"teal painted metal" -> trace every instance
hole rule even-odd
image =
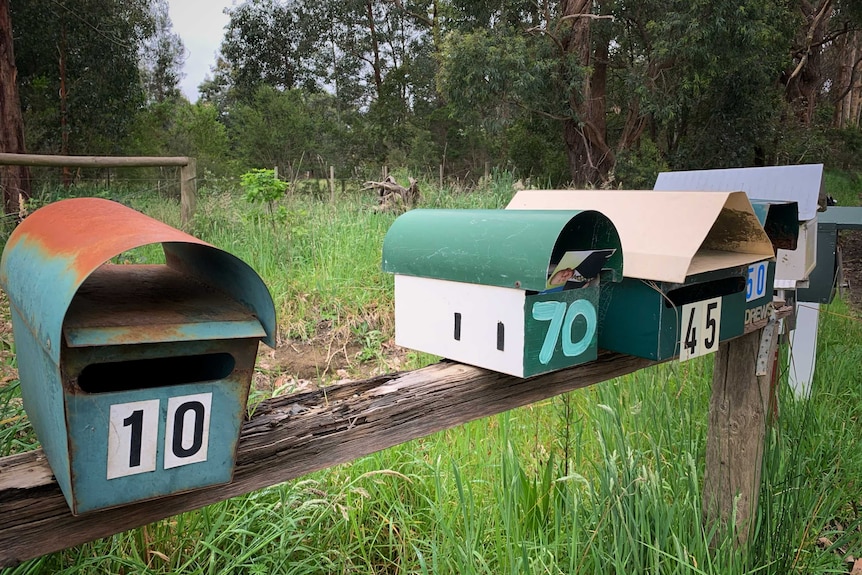
[[[275,310],[268,290],[256,273],[238,258],[119,204],[105,200],[88,198],[61,201],[36,211],[17,228],[8,241],[0,263],[0,282],[9,296],[24,405],[72,512],[77,514],[229,481],[259,340],[274,346],[276,335]],[[168,264],[157,266],[115,265],[106,262],[128,249],[161,242]]]
[[[605,349],[658,361],[679,357],[682,326],[681,310],[683,305],[717,297],[721,297],[721,315],[719,341],[724,341],[743,334],[746,308],[745,288],[748,274],[748,266],[739,266],[690,276],[685,283],[655,282],[625,277],[621,283],[603,285],[599,308],[599,324],[598,347]]]
[[[529,377],[592,361],[597,358],[598,326],[597,310],[600,296],[600,284],[581,288],[545,294],[534,294],[526,297],[524,324],[524,377]]]
[[[766,232],[775,249],[797,250],[799,230],[799,210],[797,201],[787,201],[750,199],[756,216]]]
[[[610,220],[596,211],[526,210],[412,210],[397,218],[386,234],[383,247],[383,270],[391,273],[526,290],[539,292],[545,290],[550,262],[558,261],[565,251],[594,249],[598,246],[617,249],[607,263],[612,280],[622,278],[622,251],[616,230]]]

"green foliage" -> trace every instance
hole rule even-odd
[[[21,101],[27,132],[27,144],[32,151],[57,152],[63,150],[63,135],[68,136],[68,148],[63,153],[115,153],[128,132],[136,114],[145,101],[139,73],[139,48],[155,31],[147,0],[65,0],[61,2],[50,0],[12,2],[11,9],[15,34],[15,52]],[[65,73],[64,91],[61,90],[62,69]],[[64,108],[66,126],[62,125]]]
[[[617,155],[614,171],[614,184],[623,189],[652,189],[659,173],[669,170],[658,147],[649,139],[643,138],[637,148],[623,151]]]
[[[272,204],[282,198],[288,188],[288,183],[278,178],[273,169],[255,169],[241,175],[240,179],[241,185],[245,193],[245,200],[251,203],[263,203]]]
[[[675,169],[752,166],[758,158],[762,161],[773,148],[779,127],[782,94],[775,79],[787,64],[794,31],[794,16],[784,4],[761,0],[734,1],[680,0],[662,9],[662,16],[649,24],[654,40],[654,55],[661,62],[673,63],[672,73],[663,73],[645,103],[666,135],[668,163]]]
[[[281,91],[262,85],[256,92],[251,103],[237,105],[230,115],[230,135],[244,165],[250,166],[259,165],[278,166],[280,173],[291,179],[310,168],[316,168],[324,175],[330,164],[344,170],[351,168],[351,139],[346,127],[338,121],[338,114],[332,97],[325,94],[309,94],[299,90]]]

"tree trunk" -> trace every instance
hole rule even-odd
[[[837,128],[858,127],[859,123],[859,111],[862,100],[862,35],[858,32],[852,32],[847,34],[836,43],[838,51],[837,62],[837,77],[835,83],[837,94],[833,119],[833,126]]]
[[[785,97],[794,109],[800,122],[807,127],[812,122],[819,92],[824,80],[821,51],[820,47],[824,41],[833,7],[833,0],[822,0],[818,2],[801,1],[800,6],[805,22],[793,51],[793,69],[785,72],[782,78],[785,88]]]
[[[9,0],[0,0],[0,118],[2,122],[0,129],[0,152],[13,153],[25,153],[24,129],[17,84],[17,69],[15,64]],[[3,191],[4,212],[8,214],[21,213],[22,203],[30,197],[30,177],[29,168],[22,166],[2,166],[0,170],[0,185]]]
[[[608,43],[602,40],[593,43],[591,28],[595,20],[591,12],[594,2],[587,0],[564,0],[561,5],[561,15],[560,26],[570,26],[570,30],[561,35],[564,60],[574,54],[585,73],[582,83],[571,90],[569,97],[569,106],[573,117],[564,122],[564,136],[572,181],[578,187],[601,184],[606,181],[615,160],[613,152],[607,143],[606,105],[608,63]],[[595,2],[600,8],[602,3]]]
[[[369,31],[369,36],[371,43],[373,58],[373,71],[377,97],[380,97],[382,86],[382,75],[379,48],[373,10],[373,3],[367,0],[366,5],[366,14],[368,19]]]

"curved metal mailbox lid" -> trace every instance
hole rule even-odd
[[[615,248],[615,252],[607,263],[614,281],[621,280],[623,255],[618,234],[611,221],[598,211],[532,210],[412,210],[398,217],[386,234],[383,247],[383,270],[398,274],[536,291],[545,291],[550,263],[557,260],[567,251]]]
[[[22,222],[9,238],[0,261],[0,281],[11,302],[53,360],[59,362],[61,334],[67,311],[78,290],[88,277],[110,259],[128,250],[150,244],[161,243],[165,252],[167,267],[195,278],[205,284],[228,294],[254,312],[265,333],[261,340],[274,348],[276,337],[275,309],[269,291],[252,268],[234,256],[185,233],[118,203],[98,198],[79,198],[59,201],[39,209]]]

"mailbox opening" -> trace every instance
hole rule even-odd
[[[739,276],[722,278],[717,280],[692,284],[671,290],[667,293],[667,297],[663,299],[666,308],[677,307],[690,303],[730,295],[744,291],[746,282],[745,278]]]
[[[78,385],[82,391],[89,393],[100,393],[141,389],[225,379],[234,371],[236,360],[230,353],[212,353],[207,354],[132,360],[90,364],[83,369],[77,379]]]

